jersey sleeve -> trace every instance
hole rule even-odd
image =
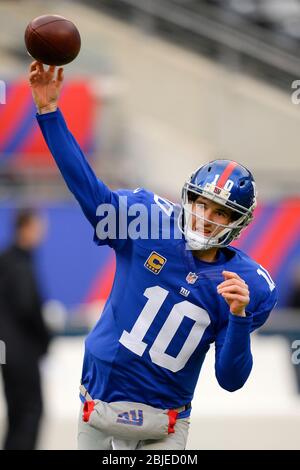
[[[254,317],[250,314],[245,317],[239,317],[229,313],[229,318],[228,325],[224,326],[217,334],[215,342],[215,374],[220,386],[226,390],[232,392],[241,388],[248,378],[252,368],[253,363],[250,345],[250,339],[251,325]]]
[[[145,235],[147,238],[149,229],[148,219],[149,215],[148,204],[151,203],[150,198],[150,193],[143,189],[139,188],[135,190],[121,189],[114,192],[115,204],[101,204],[97,210],[97,223],[94,234],[94,242],[98,245],[107,244],[117,251],[120,251],[125,248],[128,249],[130,244],[135,238],[135,234],[131,228],[138,228],[137,226],[141,225],[141,233],[145,227],[147,231]]]
[[[116,204],[116,198],[114,194],[102,181],[98,180],[75,139],[68,128],[61,112],[58,108],[57,111],[41,115],[37,114],[37,120],[47,145],[69,189],[73,194],[79,203],[85,215],[94,228],[97,222],[96,213],[97,208],[100,203],[109,203]]]
[[[259,302],[256,307],[251,311],[253,318],[251,328],[251,332],[252,332],[262,326],[267,320],[271,312],[276,305],[278,297],[277,289],[274,283],[271,288],[267,287],[264,291]]]
[[[276,287],[269,274],[264,270],[264,277],[258,276],[258,277],[252,285],[254,289],[250,295],[254,299],[249,305],[249,309],[246,309],[246,317],[239,317],[229,313],[229,320],[227,325],[223,326],[216,336],[215,345],[215,371],[218,382],[225,389],[229,391],[234,391],[242,387],[248,378],[252,369],[253,361],[251,350],[250,336],[252,332],[260,327],[265,323],[277,301],[277,292]]]
[[[94,240],[96,244],[101,245],[107,244],[115,249],[120,249],[127,241],[125,234],[127,227],[123,225],[130,223],[130,218],[120,217],[120,212],[125,214],[129,205],[141,197],[138,191],[111,191],[102,181],[98,179],[85,157],[75,138],[69,130],[62,114],[59,108],[57,111],[40,115],[37,113],[37,120],[48,147],[63,177],[68,188],[73,194],[80,205],[84,214],[94,229]]]

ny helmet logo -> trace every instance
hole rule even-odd
[[[118,416],[117,423],[138,426],[142,426],[143,424],[143,411],[141,410],[131,410],[128,412],[124,412],[119,414]]]

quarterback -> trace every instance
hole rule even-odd
[[[47,70],[39,62],[32,62],[29,74],[29,80],[37,110],[37,120],[45,140],[68,187],[79,203],[86,217],[95,229],[94,240],[98,245],[106,244],[115,250],[117,264],[114,284],[100,319],[86,339],[80,392],[81,402],[78,436],[78,449],[184,449],[187,441],[193,395],[204,359],[211,344],[215,344],[215,374],[219,385],[231,393],[243,387],[251,371],[253,361],[251,351],[250,334],[265,322],[276,302],[276,287],[267,271],[244,253],[229,245],[251,221],[256,203],[255,183],[250,171],[237,162],[228,160],[214,160],[198,168],[184,184],[182,192],[182,202],[179,206],[145,189],[111,191],[94,173],[70,131],[57,105],[63,80],[63,69],[52,66]],[[144,217],[140,224],[133,224],[136,206],[145,208]],[[160,211],[159,222],[153,237],[153,206]],[[147,230],[131,231],[144,221],[149,222]],[[117,215],[117,222],[111,224],[113,215]]]

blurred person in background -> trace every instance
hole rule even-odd
[[[45,233],[45,222],[39,214],[31,209],[22,209],[16,214],[14,238],[13,242],[0,256],[0,337],[5,342],[7,354],[6,363],[1,367],[2,371],[7,408],[8,426],[4,440],[4,450],[33,450],[36,446],[43,407],[39,361],[46,354],[50,338],[50,335],[42,316],[42,303],[34,267],[33,254],[34,250],[41,242]]]
[[[183,187],[181,208],[145,189],[111,191],[94,173],[69,129],[58,107],[58,102],[63,79],[63,69],[50,66],[46,71],[41,63],[33,62],[30,67],[29,80],[37,110],[37,119],[46,142],[70,190],[75,196],[88,220],[95,229],[94,240],[98,245],[108,245],[116,251],[117,267],[113,289],[98,323],[86,339],[81,388],[83,416],[79,418],[78,449],[100,450],[143,449],[184,449],[187,441],[191,403],[201,367],[211,343],[215,343],[216,351],[215,366],[217,382],[230,393],[243,387],[250,374],[253,362],[249,335],[266,321],[277,300],[276,288],[267,271],[244,253],[229,245],[251,221],[256,203],[255,181],[250,171],[236,162],[228,160],[215,160],[197,169]],[[175,230],[166,237],[162,227],[157,237],[151,236],[130,237],[131,218],[125,222],[126,236],[115,230],[97,230],[102,221],[99,209],[109,213],[116,224],[115,214],[127,215],[131,209],[142,211],[141,207],[146,210],[146,217],[140,224],[147,223],[153,208],[159,208],[162,219]]]

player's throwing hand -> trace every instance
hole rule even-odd
[[[249,291],[248,287],[244,280],[235,273],[230,271],[223,271],[224,281],[218,285],[217,290],[219,294],[223,296],[225,300],[228,304],[230,308],[231,314],[239,316],[246,316],[245,309],[250,302]]]
[[[38,110],[39,114],[54,111],[56,110],[61,88],[63,81],[63,67],[59,68],[55,78],[55,66],[49,66],[48,70],[45,70],[42,63],[35,61],[30,64],[29,82],[32,90],[33,98]]]

